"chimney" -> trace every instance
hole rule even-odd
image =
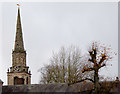
[[[117,76],[115,81],[119,81],[119,78]]]

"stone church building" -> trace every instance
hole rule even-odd
[[[15,43],[14,50],[12,52],[12,67],[9,68],[7,73],[8,81],[8,85],[18,85],[25,84],[23,85],[30,84],[31,84],[31,71],[30,73],[29,68],[26,64],[26,52],[24,48],[24,43],[22,33],[22,28],[20,16],[20,10],[18,6],[18,14],[17,18],[16,33]]]

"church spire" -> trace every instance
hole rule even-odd
[[[22,33],[22,29],[20,15],[20,10],[18,6],[17,24],[16,25],[16,33],[15,44],[14,49],[12,53],[12,67],[9,68],[7,73],[8,79],[8,85],[24,85],[31,84],[31,73],[29,71],[29,66],[26,65],[26,51],[24,49],[23,40]],[[19,5],[18,3],[17,5]]]
[[[22,31],[21,23],[20,14],[20,10],[18,6],[18,13],[17,20],[16,31],[16,35],[15,44],[14,51],[17,52],[24,52],[24,46],[23,42]]]

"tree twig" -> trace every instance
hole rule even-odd
[[[86,78],[72,83],[68,83],[68,86],[70,86],[70,85],[82,82],[86,80],[88,80],[94,83],[94,80],[93,80],[89,78]]]

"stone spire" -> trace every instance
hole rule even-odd
[[[14,52],[24,52],[24,46],[23,42],[22,31],[21,23],[20,14],[20,10],[18,6],[18,12],[17,21],[16,32],[16,36],[15,43]]]
[[[26,51],[24,49],[23,40],[22,33],[22,29],[20,15],[20,10],[18,6],[18,8],[17,22],[16,27],[16,33],[15,44],[14,49],[12,53],[12,67],[9,68],[7,73],[8,79],[8,85],[24,85],[31,84],[31,73],[29,71],[29,66],[26,66]],[[19,7],[19,4],[17,4],[18,5]]]

